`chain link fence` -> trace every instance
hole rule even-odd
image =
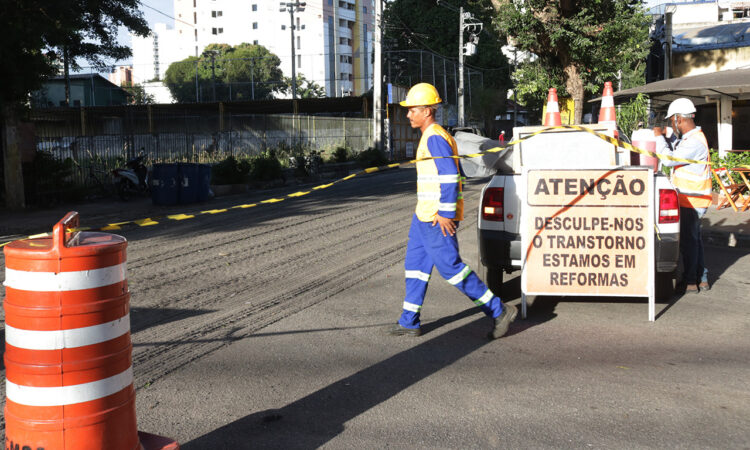
[[[221,104],[219,108],[195,107],[187,109],[111,108],[43,110],[32,111],[28,119],[32,125],[35,154],[32,163],[26,164],[25,171],[27,202],[39,204],[71,196],[78,197],[95,189],[106,190],[111,169],[123,166],[128,159],[144,153],[149,163],[184,162],[216,163],[229,157],[254,156],[273,149],[281,159],[314,151],[328,156],[338,147],[346,147],[353,155],[370,147],[372,142],[372,121],[367,118],[285,114],[247,114],[235,111],[225,111]]]

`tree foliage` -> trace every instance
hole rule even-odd
[[[454,60],[458,57],[459,12],[437,5],[435,0],[393,0],[386,3],[384,14],[385,29],[384,38],[388,46],[387,50],[429,50]],[[507,89],[509,85],[509,73],[508,62],[500,49],[505,43],[504,37],[497,33],[497,28],[492,24],[496,14],[491,0],[451,0],[443,3],[449,3],[457,8],[463,6],[466,12],[471,12],[478,21],[483,23],[484,31],[479,36],[479,43],[476,55],[465,58],[466,63],[482,70],[485,87]]]
[[[512,39],[518,49],[538,55],[538,60],[516,73],[517,81],[525,90],[522,97],[536,96],[544,99],[546,89],[551,85],[558,88],[558,93],[573,97],[576,106],[575,117],[576,123],[580,123],[585,92],[599,93],[604,82],[614,80],[622,69],[625,89],[631,83],[639,85],[643,78],[637,75],[639,66],[649,51],[648,35],[649,21],[640,0],[517,0],[508,2],[498,2],[498,12],[495,22],[498,28]]]
[[[125,84],[121,86],[128,94],[128,102],[131,104],[140,105],[153,104],[155,103],[155,99],[153,95],[147,93],[143,85],[141,84]]]
[[[4,32],[0,42],[0,59],[6,63],[0,74],[0,101],[4,103],[23,102],[33,90],[38,89],[45,78],[55,74],[63,63],[66,53],[72,69],[78,68],[75,59],[82,58],[94,66],[105,67],[107,59],[121,60],[131,55],[130,48],[117,42],[117,28],[123,26],[138,35],[144,36],[149,33],[147,23],[138,9],[139,0],[57,0],[53,1],[37,0],[0,0],[0,26]]]
[[[297,72],[296,89],[298,98],[322,98],[326,96],[325,88],[312,81],[305,78],[303,74]],[[291,95],[292,93],[292,81],[291,77],[284,77],[284,85],[280,92]]]
[[[212,100],[212,82],[216,82],[216,100],[230,98],[236,100],[267,99],[272,98],[273,93],[284,89],[283,76],[280,66],[280,59],[263,46],[243,43],[234,47],[224,44],[211,44],[206,47],[200,57],[189,57],[170,65],[166,72],[164,82],[177,102],[196,102],[196,69],[198,85],[203,88],[202,95],[205,99]]]

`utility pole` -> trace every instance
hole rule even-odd
[[[212,101],[216,103],[216,92],[215,71],[215,52],[211,51],[213,52],[210,52],[211,63],[212,77]]]
[[[464,110],[464,58],[463,40],[464,20],[463,6],[461,7],[459,14],[460,19],[459,26],[459,69],[458,96],[458,126],[462,127],[465,123]]]
[[[373,83],[373,147],[378,150],[382,150],[383,136],[383,119],[382,96],[382,86],[383,82],[382,69],[382,0],[375,0],[375,22]]]
[[[307,2],[301,2],[298,0],[295,2],[280,2],[280,12],[289,12],[290,17],[292,60],[292,93],[293,99],[297,99],[296,76],[296,63],[295,40],[295,35],[294,12],[303,12]]]
[[[460,18],[459,27],[459,74],[458,97],[458,126],[465,126],[464,99],[464,56],[473,56],[476,52],[476,47],[479,41],[478,34],[482,29],[484,25],[480,22],[476,22],[476,20],[470,12],[464,12],[463,7],[459,7],[459,14]],[[464,45],[464,31],[469,31],[470,34],[468,42]]]

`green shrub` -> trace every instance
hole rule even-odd
[[[348,161],[350,150],[345,146],[339,146],[335,148],[329,162],[338,163],[342,163]]]
[[[238,184],[246,182],[251,168],[251,164],[247,160],[239,161],[233,156],[226,157],[227,158],[212,166],[212,171],[211,175],[213,184]]]
[[[389,162],[384,153],[374,148],[369,148],[361,152],[357,156],[357,160],[360,166],[364,168],[375,167],[385,165]]]
[[[50,204],[62,200],[78,200],[78,193],[71,192],[74,185],[72,177],[74,164],[72,160],[68,158],[62,161],[49,152],[45,151],[37,151],[33,161],[23,165],[23,174],[25,182],[26,196],[34,202],[42,204]]]
[[[282,166],[274,151],[270,150],[262,153],[250,159],[252,168],[250,171],[250,177],[254,180],[263,181],[267,181],[282,178],[283,174]]]

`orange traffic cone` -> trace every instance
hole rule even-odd
[[[609,126],[616,129],[616,114],[613,94],[612,83],[608,81],[604,85],[598,121],[599,124]]]
[[[548,93],[548,97],[545,116],[543,126],[560,126],[562,125],[560,112],[559,111],[558,101],[556,88],[550,88]]]

